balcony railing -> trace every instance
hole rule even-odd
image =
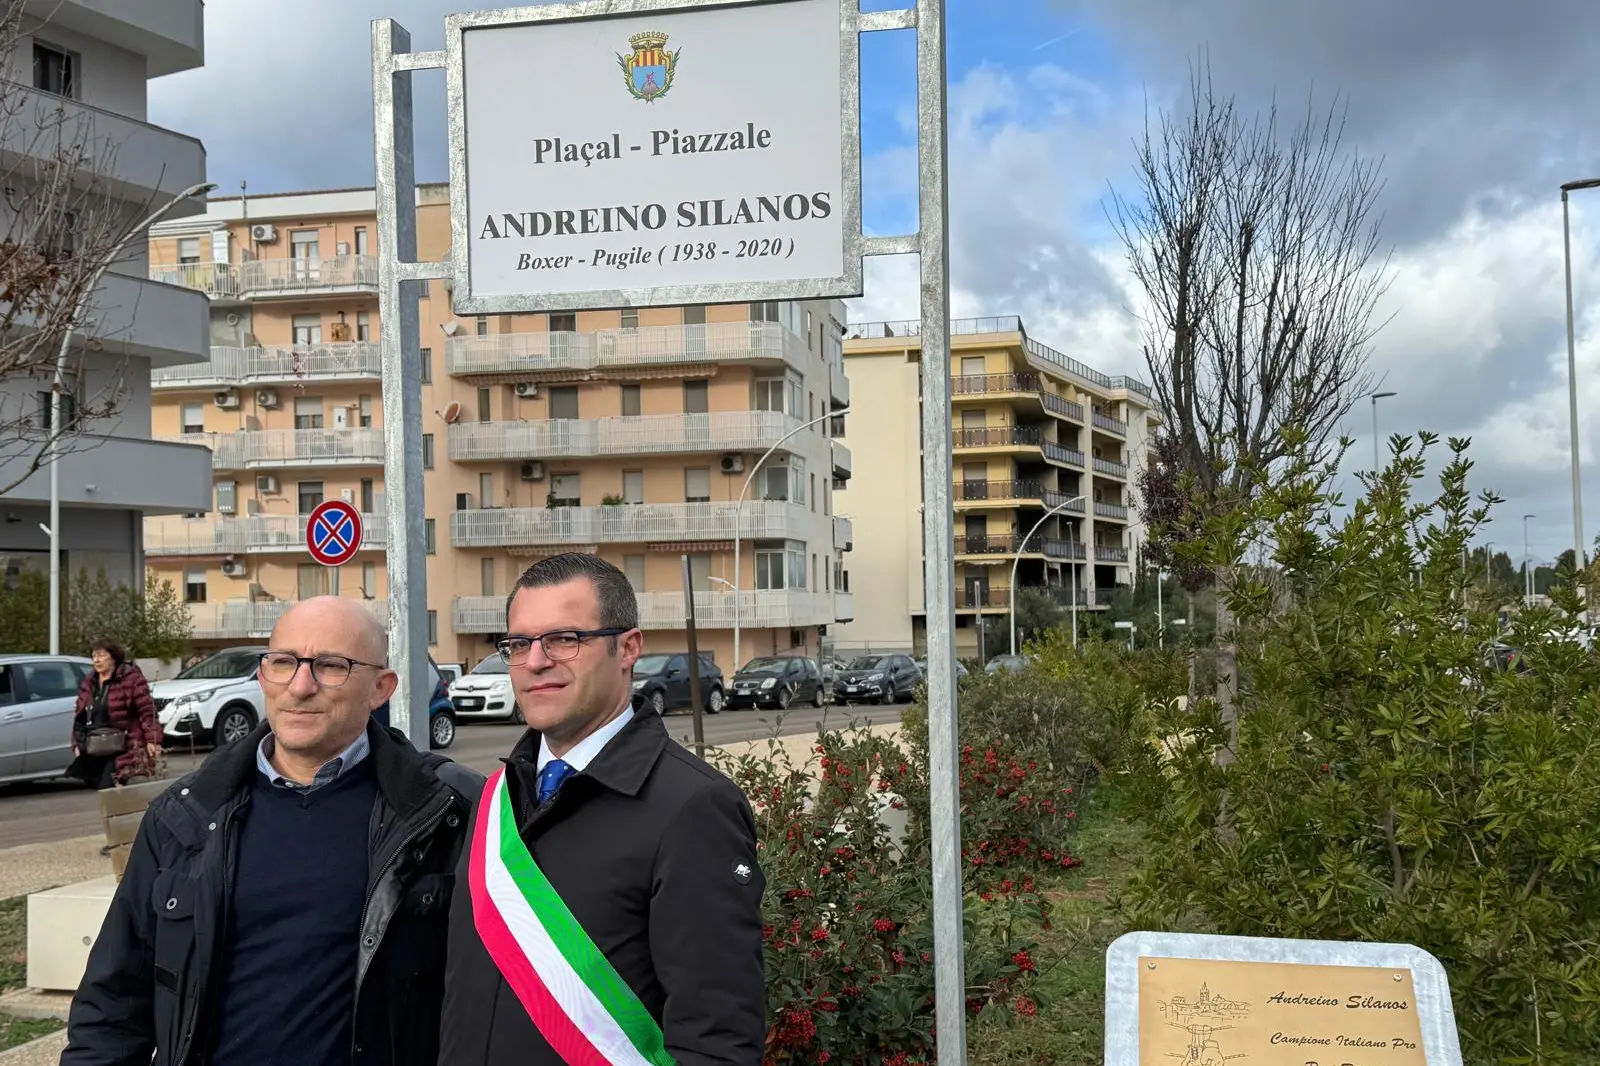
[[[459,423],[448,427],[449,456],[454,461],[585,457],[719,451],[761,451],[773,445],[802,424],[784,413],[767,411],[736,411],[698,414],[498,422]]]
[[[1129,549],[1125,547],[1115,546],[1095,545],[1095,557],[1098,562],[1117,563],[1127,563],[1129,559]]]
[[[153,280],[199,291],[214,300],[226,301],[239,299],[241,295],[239,268],[233,264],[221,263],[153,264],[149,268],[149,276]]]
[[[263,602],[233,601],[189,605],[192,639],[201,640],[267,638],[278,621],[297,601],[275,600]],[[386,626],[388,621],[388,601],[384,599],[358,599],[350,597],[353,602],[361,603]]]
[[[799,368],[810,355],[803,340],[778,323],[764,322],[736,322],[597,330],[592,332],[534,332],[453,337],[445,345],[447,374],[456,375],[536,373],[554,371],[580,371],[618,367],[746,361],[782,361]]]
[[[306,259],[298,258],[280,258],[253,260],[244,263],[239,268],[241,294],[254,297],[307,295],[325,292],[376,291],[379,281],[378,258],[370,255],[343,255],[327,258]]]
[[[849,518],[835,515],[832,520],[834,537],[834,547],[839,550],[848,551],[853,550],[853,521]]]
[[[211,347],[209,361],[153,368],[151,372],[151,389],[177,388],[221,390],[236,385],[240,382],[245,366],[245,349]]]
[[[837,591],[832,593],[833,603],[833,621],[839,623],[853,621],[855,616],[853,604],[853,596],[850,592]]]
[[[1040,391],[1041,379],[1037,373],[1001,373],[999,374],[959,375],[952,378],[952,394],[956,396],[991,395],[1025,393],[1036,393]]]
[[[1119,435],[1126,435],[1127,429],[1127,424],[1096,411],[1093,416],[1093,424],[1096,428]]]
[[[1096,473],[1122,479],[1126,479],[1128,472],[1128,468],[1126,464],[1096,457],[1093,460],[1093,468]]]
[[[1041,500],[1045,491],[1041,482],[1034,480],[965,480],[955,483],[954,494],[957,502]]]
[[[485,548],[539,545],[619,543],[666,541],[734,540],[737,508],[729,502],[572,507],[457,510],[451,516],[451,542],[457,548]],[[800,505],[774,501],[746,501],[738,525],[743,539],[806,539],[811,519],[810,511]]]
[[[1126,506],[1096,501],[1094,509],[1097,517],[1126,521],[1129,516],[1129,510]]]
[[[996,587],[985,587],[980,584],[967,583],[966,587],[956,587],[954,597],[956,610],[991,609],[1008,609],[1010,602],[1009,598],[1010,590],[1008,586]]]
[[[1013,447],[1040,447],[1044,440],[1042,429],[1030,426],[998,426],[979,428],[957,428],[954,432],[954,448]]]
[[[799,590],[731,592],[695,592],[696,626],[701,629],[732,629],[736,596],[741,629],[790,628],[837,622],[838,593],[815,593]],[[503,632],[506,619],[504,597],[457,597],[452,606],[452,625],[458,634]],[[657,630],[683,629],[686,610],[682,591],[665,592],[644,592],[637,594],[641,628]],[[853,612],[853,600],[844,604]]]
[[[1022,538],[1015,535],[958,536],[954,537],[954,554],[973,556],[1016,556],[1021,546],[1023,554],[1040,554],[1053,559],[1067,560],[1083,558],[1083,545],[1078,542],[1036,534],[1027,540],[1024,548]]]
[[[835,439],[831,441],[832,465],[832,477],[842,479],[849,479],[852,475],[853,465],[853,457],[849,448],[839,440]]]
[[[370,340],[321,345],[276,347],[211,347],[209,362],[153,369],[151,376],[152,388],[218,388],[248,384],[291,383],[303,381],[340,381],[377,380],[381,378],[381,358],[378,345]]]
[[[320,429],[240,431],[228,433],[193,433],[165,437],[160,439],[206,446],[213,450],[213,469],[218,471],[280,466],[382,465],[384,459],[383,431],[377,427],[339,430]]]
[[[1083,468],[1085,461],[1084,453],[1075,449],[1071,449],[1049,440],[1043,440],[1041,445],[1046,459],[1052,462]]]
[[[175,516],[146,519],[144,525],[144,547],[146,554],[155,556],[232,554],[254,552],[305,551],[308,515],[254,515],[248,516],[192,519]],[[379,514],[364,514],[361,550],[382,550],[387,547],[386,516]]]

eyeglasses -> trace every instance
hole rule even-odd
[[[346,683],[355,667],[364,667],[381,670],[386,668],[380,664],[368,663],[335,654],[326,654],[311,658],[297,656],[287,652],[268,652],[261,656],[259,673],[262,680],[275,684],[288,684],[293,680],[302,664],[308,664],[314,680],[323,687],[338,687]]]
[[[614,637],[630,632],[629,628],[612,627],[593,630],[573,630],[550,632],[537,637],[510,636],[498,642],[496,649],[503,661],[510,666],[522,665],[526,661],[535,642],[541,644],[546,657],[552,661],[566,661],[575,658],[587,640],[598,637]]]

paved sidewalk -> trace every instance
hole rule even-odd
[[[0,899],[12,898],[51,888],[104,876],[112,872],[110,859],[99,853],[106,840],[101,834],[54,842],[22,845],[0,850]]]

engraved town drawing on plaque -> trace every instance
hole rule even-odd
[[[1190,1040],[1183,1052],[1169,1052],[1167,1057],[1179,1060],[1186,1066],[1222,1066],[1227,1062],[1249,1058],[1245,1053],[1227,1054],[1223,1049],[1223,1042],[1216,1035],[1234,1027],[1229,1023],[1247,1018],[1252,1010],[1250,1004],[1210,993],[1209,983],[1202,983],[1198,994],[1193,1001],[1183,996],[1174,996],[1159,1004],[1166,1025],[1186,1031]]]

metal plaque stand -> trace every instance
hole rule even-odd
[[[847,247],[858,247],[863,256],[918,254],[922,263],[920,288],[925,591],[934,911],[937,1057],[944,1066],[964,1066],[966,1059],[963,898],[956,704],[949,294],[945,0],[918,0],[907,9],[861,12],[858,0],[841,0],[843,93],[859,102],[859,34],[908,29],[917,34],[917,65],[920,220],[916,235],[867,237],[847,232]],[[451,51],[411,53],[409,32],[386,18],[373,23],[373,67],[382,371],[384,387],[386,507],[393,667],[401,675],[390,718],[423,751],[428,739],[427,714],[411,714],[415,698],[426,696],[426,560],[422,540],[421,386],[419,368],[418,281],[453,277],[454,262],[417,263],[416,256],[415,186],[411,71],[449,67]],[[718,6],[721,0],[609,0],[603,3],[565,5],[585,17]],[[845,146],[847,202],[859,206],[859,112],[846,125],[857,134]],[[457,231],[451,244],[454,261],[465,261],[464,234]],[[518,17],[549,18],[558,14],[547,7],[521,9]],[[460,158],[452,160],[452,182],[464,179]],[[468,16],[456,15],[454,23],[468,25]]]

